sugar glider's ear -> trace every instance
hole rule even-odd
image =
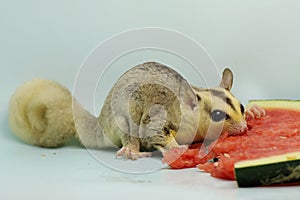
[[[219,87],[221,87],[229,91],[230,91],[231,87],[232,89],[233,81],[233,75],[232,71],[228,68],[225,68],[223,72],[222,79],[219,85]]]

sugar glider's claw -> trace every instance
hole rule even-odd
[[[246,119],[251,119],[264,117],[266,114],[264,109],[257,105],[253,105],[250,109],[247,109],[245,113],[246,115]]]
[[[121,149],[117,151],[116,156],[116,158],[124,158],[124,157],[128,159],[135,160],[140,159],[138,158],[151,157],[152,155],[152,153],[150,152],[141,152],[134,150],[129,147],[122,147]]]

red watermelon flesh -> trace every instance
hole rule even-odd
[[[234,164],[239,161],[264,157],[296,151],[300,151],[300,111],[281,108],[265,108],[266,112],[266,116],[258,119],[251,119],[247,122],[249,131],[245,134],[236,136],[223,136],[209,146],[205,148],[200,149],[198,143],[198,148],[185,150],[183,149],[178,150],[174,149],[164,154],[163,162],[169,163],[170,167],[175,169],[193,167],[197,166],[200,169],[210,173],[214,177],[232,180],[235,180],[234,171]],[[214,161],[209,161],[214,158]]]

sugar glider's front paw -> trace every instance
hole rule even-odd
[[[149,157],[151,157],[152,153],[150,152],[140,152],[137,150],[135,150],[129,147],[125,146],[124,146],[119,150],[117,151],[116,156],[118,158],[122,158],[124,157],[128,159],[136,160],[140,158]]]
[[[171,150],[175,148],[186,151],[187,150],[189,149],[189,145],[178,145],[178,146],[170,148],[171,149],[164,149],[159,151],[161,151],[163,156],[165,156],[169,151],[173,151]]]
[[[257,105],[253,105],[250,109],[247,109],[245,113],[246,117],[246,119],[252,119],[257,118],[264,117],[266,114],[264,109]]]

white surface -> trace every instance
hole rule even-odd
[[[164,27],[177,30],[190,36],[205,47],[213,58],[220,70],[225,66],[230,66],[235,73],[234,94],[245,103],[250,99],[269,98],[280,98],[299,99],[300,49],[300,24],[299,1],[285,0],[264,1],[256,0],[242,2],[237,0],[223,1],[140,1],[136,0],[118,1],[44,1],[31,0],[27,1],[0,1],[0,40],[1,94],[0,103],[1,107],[0,156],[0,199],[76,199],[91,198],[104,199],[108,198],[137,199],[167,198],[174,199],[192,198],[219,199],[297,199],[300,195],[300,187],[253,188],[239,189],[234,182],[215,179],[194,169],[173,171],[169,170],[161,170],[151,173],[137,175],[117,172],[101,165],[85,150],[75,145],[71,145],[58,149],[44,149],[25,145],[12,136],[7,125],[7,110],[9,97],[18,85],[31,78],[38,77],[56,80],[71,89],[78,68],[91,49],[112,35],[133,28],[147,26]],[[110,88],[113,83],[108,74],[105,90]],[[188,71],[182,72],[189,81],[195,79]]]
[[[83,149],[74,146],[70,146],[59,149],[45,149],[28,146],[20,143],[9,136],[1,135],[1,142],[6,144],[1,146],[2,150],[0,154],[1,160],[1,180],[0,185],[1,191],[0,195],[1,199],[81,199],[85,198],[116,199],[141,199],[166,198],[171,199],[194,198],[217,199],[294,199],[299,197],[300,193],[299,187],[253,188],[238,188],[235,182],[216,179],[196,169],[174,170],[162,169],[155,172],[144,174],[134,174],[122,173],[105,167],[93,158]]]
[[[5,143],[0,154],[1,158],[1,181],[0,183],[1,191],[0,195],[1,199],[77,199],[89,198],[110,199],[144,199],[162,198],[173,199],[194,198],[217,199],[295,199],[299,197],[300,193],[299,187],[253,188],[237,188],[235,181],[226,181],[212,178],[208,174],[200,172],[196,169],[178,170],[171,170],[163,169],[152,173],[135,175],[133,174],[122,173],[110,169],[103,166],[89,155],[85,150],[77,147],[67,147],[59,149],[44,149],[27,146],[19,143],[8,136],[4,137],[2,135],[1,141]]]

